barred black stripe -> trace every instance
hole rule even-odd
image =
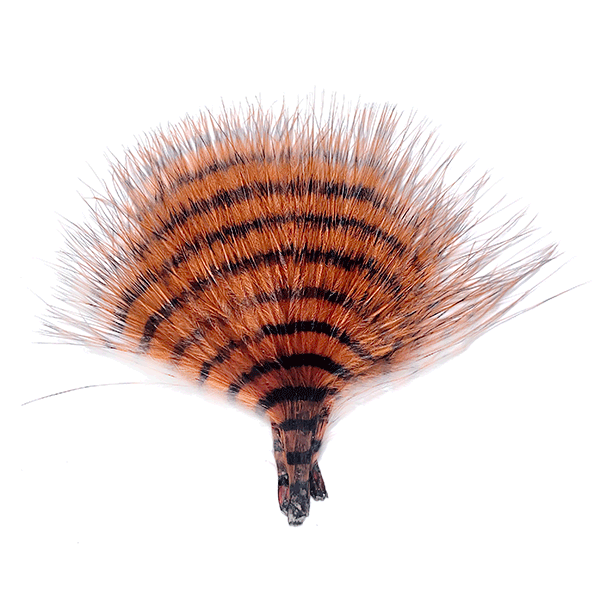
[[[329,387],[291,386],[282,386],[271,391],[261,398],[258,403],[261,408],[268,410],[279,404],[289,402],[294,402],[299,400],[316,403],[320,403],[328,396],[332,396],[337,393],[337,389]]]
[[[375,208],[388,212],[388,206],[393,206],[393,202],[381,195],[373,188],[358,184],[340,183],[317,179],[310,177],[306,179],[298,177],[283,181],[256,181],[231,189],[220,190],[214,194],[203,199],[191,200],[188,205],[178,207],[176,211],[171,213],[168,221],[162,223],[160,227],[149,232],[150,239],[136,244],[131,250],[131,254],[139,259],[143,259],[155,240],[165,239],[165,235],[184,225],[190,218],[208,213],[216,209],[225,207],[229,208],[237,204],[248,200],[265,198],[274,195],[288,194],[297,196],[304,195],[318,195],[326,198],[339,197],[366,202]],[[176,193],[178,186],[174,186],[170,193]],[[158,197],[162,196],[164,191],[159,191]],[[191,183],[186,179],[183,185]]]
[[[314,431],[319,421],[317,417],[315,417],[308,419],[294,418],[288,419],[280,423],[278,426],[282,431],[300,431],[308,433],[309,432]]]
[[[387,272],[372,258],[367,258],[363,255],[352,256],[332,250],[323,250],[316,248],[308,248],[296,249],[292,244],[280,250],[259,253],[234,263],[224,263],[218,267],[211,269],[211,276],[192,280],[188,288],[162,306],[147,319],[140,343],[140,351],[147,351],[158,326],[176,311],[187,303],[199,293],[214,284],[217,276],[235,274],[246,271],[251,271],[263,265],[270,265],[282,260],[288,259],[297,262],[310,262],[339,267],[347,271],[352,271],[358,268],[363,272],[367,278],[373,280],[387,289],[395,300],[401,295],[403,290],[402,285],[394,274]]]
[[[334,361],[329,357],[313,353],[295,353],[293,354],[280,356],[275,360],[266,361],[256,364],[248,371],[239,376],[236,381],[229,386],[229,392],[234,394],[239,392],[242,387],[259,377],[269,372],[282,369],[287,370],[300,367],[314,367],[330,373],[342,379],[346,379],[350,377],[351,373],[339,364]]]
[[[203,381],[207,379],[214,365],[224,363],[231,355],[233,351],[253,342],[258,342],[266,336],[280,336],[291,335],[302,332],[311,332],[326,335],[346,346],[353,351],[356,355],[365,360],[374,360],[371,354],[364,349],[361,344],[354,340],[345,332],[341,331],[325,322],[317,321],[296,321],[287,323],[264,325],[259,333],[246,339],[232,340],[220,347],[215,356],[202,364],[198,380]]]
[[[262,292],[254,296],[247,297],[242,305],[246,307],[270,303],[277,303],[283,301],[310,299],[318,299],[344,308],[353,311],[363,319],[367,316],[356,304],[352,299],[342,292],[337,292],[324,288],[310,287],[282,288],[269,292]],[[180,339],[175,343],[172,354],[172,358],[175,362],[185,353],[186,349],[196,342],[200,341],[202,337],[218,324],[222,324],[224,320],[216,318],[210,318],[202,322],[202,326],[195,329],[185,337]],[[202,369],[200,379],[202,379]]]
[[[313,440],[310,449],[303,451],[286,451],[286,458],[288,465],[310,464],[314,456],[319,450],[321,446],[321,440]]]
[[[224,244],[234,243],[239,239],[244,238],[254,231],[261,231],[273,225],[280,225],[291,223],[320,228],[332,229],[337,228],[355,230],[373,237],[375,241],[384,241],[399,257],[405,252],[406,248],[404,244],[398,240],[396,236],[386,233],[380,228],[367,223],[363,220],[350,217],[310,213],[296,215],[272,215],[238,223],[207,233],[198,234],[178,248],[176,253],[162,263],[158,271],[148,269],[136,279],[133,285],[124,291],[119,304],[115,312],[115,330],[120,331],[124,325],[131,305],[138,299],[154,284],[163,280],[168,275],[174,274],[177,268],[193,256],[197,255],[206,248],[210,248],[217,242]]]

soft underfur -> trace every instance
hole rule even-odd
[[[319,500],[327,496],[317,462],[318,452],[330,417],[343,390],[346,396],[352,385],[385,372],[432,360],[468,342],[502,319],[528,291],[512,292],[555,256],[554,246],[528,248],[531,233],[518,214],[485,231],[488,215],[477,208],[486,178],[467,186],[462,179],[449,182],[447,174],[454,154],[435,160],[437,147],[425,128],[397,115],[392,107],[361,107],[348,111],[333,102],[328,110],[305,109],[269,111],[255,105],[214,116],[205,114],[151,135],[121,163],[113,165],[113,187],[95,203],[89,224],[71,229],[62,269],[61,300],[49,318],[49,328],[57,335],[90,344],[145,354],[170,364],[185,377],[211,386],[266,414],[272,425],[279,480],[279,504],[291,524],[300,524],[308,514],[310,496]]]

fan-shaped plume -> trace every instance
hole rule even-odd
[[[103,197],[95,199],[89,224],[70,228],[61,268],[60,298],[48,319],[48,330],[55,335],[88,344],[144,354],[169,364],[184,377],[213,387],[266,416],[272,425],[278,476],[278,501],[290,524],[300,524],[308,515],[310,497],[321,500],[327,496],[317,459],[326,428],[342,396],[352,395],[353,385],[388,371],[402,371],[416,364],[429,364],[448,352],[460,348],[503,319],[532,286],[516,290],[555,256],[555,247],[536,243],[528,224],[519,213],[494,226],[502,207],[479,208],[485,177],[468,186],[463,178],[448,180],[454,152],[441,160],[433,134],[388,106],[347,109],[334,103],[327,109],[265,110],[258,105],[225,112],[219,116],[204,114],[148,136],[124,161],[113,165],[113,181]]]

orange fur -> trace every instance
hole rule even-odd
[[[187,119],[180,125],[152,135],[113,169],[115,188],[97,201],[91,225],[74,228],[69,238],[69,251],[63,271],[65,306],[53,310],[49,324],[54,334],[88,344],[147,354],[174,367],[184,377],[229,393],[247,406],[265,411],[273,426],[280,485],[280,504],[292,525],[302,522],[308,512],[307,493],[321,499],[326,495],[316,460],[328,421],[343,389],[384,372],[432,359],[471,340],[502,319],[527,290],[514,298],[511,293],[555,256],[553,245],[522,254],[532,232],[518,215],[483,235],[476,233],[484,220],[474,212],[486,178],[465,190],[461,180],[448,184],[446,173],[455,153],[435,163],[435,139],[410,121],[403,126],[392,108],[360,107],[345,116],[333,103],[329,116],[321,119],[315,110],[276,113],[258,107]]]

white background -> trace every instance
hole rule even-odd
[[[597,8],[594,2],[291,2],[56,2],[11,3],[2,15],[2,331],[3,349],[0,415],[0,595],[4,598],[325,598],[598,599],[600,595],[600,416],[598,388],[598,207],[599,121]],[[36,344],[38,321],[53,275],[45,262],[62,246],[58,214],[78,221],[84,209],[78,194],[107,174],[105,153],[119,153],[143,132],[202,109],[260,96],[266,104],[284,97],[292,101],[314,91],[333,93],[352,101],[391,102],[431,120],[448,146],[465,143],[462,161],[491,171],[497,193],[531,206],[541,228],[560,244],[566,266],[543,288],[547,296],[582,282],[588,283],[488,333],[462,355],[393,392],[355,409],[334,428],[320,463],[331,498],[316,505],[302,528],[289,528],[276,503],[276,483],[269,428],[246,413],[174,387],[153,384],[102,387],[65,394],[22,407],[23,401],[86,384],[147,380],[122,363],[77,348]]]

